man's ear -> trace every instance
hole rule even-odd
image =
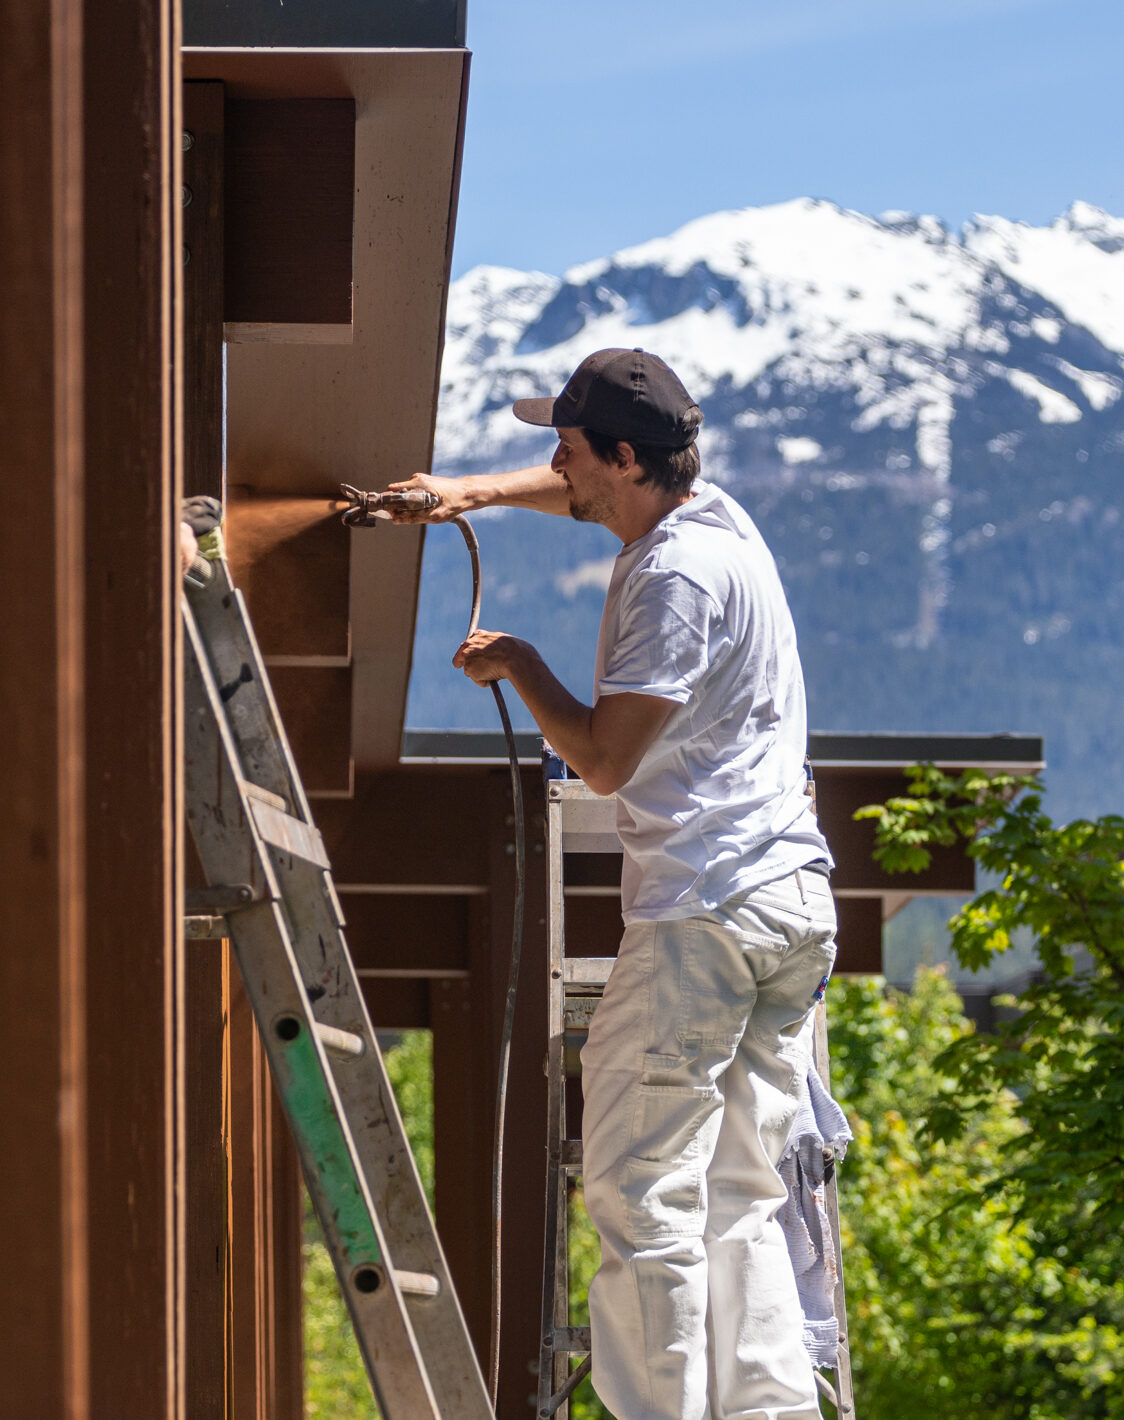
[[[628,473],[638,467],[633,446],[628,441],[617,441],[614,457],[614,461],[621,473]]]

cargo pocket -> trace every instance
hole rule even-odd
[[[620,1185],[620,1197],[632,1245],[637,1247],[668,1242],[681,1238],[700,1238],[704,1229],[703,1170],[700,1164],[683,1161],[673,1166],[655,1161],[628,1157],[623,1161]]]
[[[721,1106],[721,1098],[714,1084],[690,1085],[663,1083],[687,1062],[666,1056],[645,1056],[645,1082],[639,1086],[631,1132],[630,1152],[620,1162],[619,1195],[629,1231],[635,1244],[657,1243],[681,1237],[701,1237],[705,1220],[704,1174],[713,1144],[709,1123]],[[703,1133],[709,1142],[704,1150]]]

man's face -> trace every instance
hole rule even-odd
[[[616,509],[618,481],[614,474],[614,466],[603,462],[596,456],[580,428],[558,428],[559,443],[551,462],[552,470],[562,475],[569,495],[571,516],[576,520],[607,524]]]

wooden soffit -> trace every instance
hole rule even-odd
[[[256,622],[270,604],[294,608],[262,649],[292,682],[293,705],[312,705],[337,736],[333,752],[363,770],[397,763],[400,751],[416,614],[422,543],[421,529],[382,528],[352,534],[343,529],[332,506],[341,481],[371,490],[430,466],[461,152],[469,56],[464,49],[435,50],[187,48],[183,56],[184,79],[221,81],[229,113],[255,103],[342,99],[354,104],[354,189],[350,320],[227,322],[226,461],[232,560],[239,560],[241,546],[270,544],[289,523],[317,547],[316,557],[278,556],[276,548],[247,572],[258,589],[250,605]],[[296,152],[302,135],[289,126],[270,158],[283,166],[287,144]]]

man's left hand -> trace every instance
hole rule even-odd
[[[468,677],[480,686],[511,677],[514,665],[522,658],[535,654],[530,644],[506,633],[478,630],[461,645],[453,659],[454,667],[463,669]]]

